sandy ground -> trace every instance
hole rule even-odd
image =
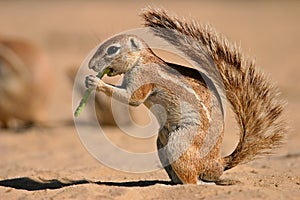
[[[70,67],[78,67],[87,54],[96,44],[110,36],[124,30],[140,27],[141,22],[138,16],[141,8],[147,5],[158,5],[183,16],[191,16],[201,22],[213,24],[219,31],[241,44],[245,52],[255,57],[259,66],[271,76],[271,80],[277,83],[288,102],[286,114],[291,127],[286,145],[274,156],[260,159],[237,167],[225,173],[223,177],[240,181],[234,186],[200,185],[171,185],[165,172],[161,170],[145,173],[126,173],[106,167],[91,156],[81,142],[74,126],[59,126],[50,129],[36,128],[20,132],[0,130],[0,199],[245,199],[298,199],[300,195],[300,134],[300,118],[298,114],[300,107],[300,75],[299,64],[300,28],[299,24],[300,10],[300,2],[294,1],[270,1],[238,2],[234,1],[198,2],[194,1],[174,2],[168,1],[147,3],[138,1],[130,2],[117,1],[113,3],[106,1],[0,1],[0,36],[17,37],[32,41],[42,47],[49,56],[50,62],[56,74],[54,101],[50,109],[51,120],[72,120],[72,88],[65,76],[65,70]],[[142,151],[154,148],[154,139],[147,144],[126,140],[119,129],[106,127],[105,131],[110,138],[124,148],[136,148]],[[234,122],[229,114],[227,118],[227,132],[223,147],[223,154],[229,153],[234,147],[236,140]]]

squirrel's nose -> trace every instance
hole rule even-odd
[[[94,70],[95,70],[96,66],[94,65],[88,65],[88,68]]]
[[[91,60],[88,64],[88,68],[94,70],[96,70],[97,65],[95,61]]]

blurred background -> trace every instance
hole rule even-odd
[[[278,83],[282,90],[287,94],[287,90],[293,91],[291,95],[295,96],[295,91],[299,91],[300,80],[298,75],[299,47],[300,41],[298,36],[300,31],[298,20],[300,3],[296,1],[192,1],[152,1],[148,2],[138,1],[34,1],[15,1],[0,1],[0,21],[1,25],[0,34],[2,38],[25,40],[39,46],[48,56],[50,65],[55,74],[53,78],[58,79],[55,83],[66,95],[71,91],[64,80],[59,79],[68,67],[78,68],[88,52],[100,42],[113,35],[125,30],[141,27],[142,22],[138,15],[143,7],[148,5],[161,7],[180,15],[193,18],[202,23],[208,23],[214,25],[218,31],[228,36],[231,40],[241,44],[244,51],[249,55],[256,58],[259,66],[270,75],[272,80]],[[66,114],[71,112],[64,112],[60,114]],[[67,97],[63,100],[69,101]]]
[[[35,82],[29,83],[35,85],[35,90],[28,86],[26,94],[11,97],[8,102],[18,99],[31,99],[34,105],[21,113],[27,113],[33,110],[38,120],[51,121],[72,120],[72,108],[71,99],[73,78],[82,61],[93,48],[102,41],[113,35],[126,30],[141,27],[142,22],[138,15],[145,6],[155,6],[166,9],[175,14],[192,18],[201,23],[208,23],[215,26],[217,30],[225,35],[231,40],[241,45],[244,52],[257,60],[257,65],[270,76],[270,80],[278,84],[284,96],[289,102],[289,111],[295,111],[296,102],[298,102],[300,93],[299,65],[300,41],[299,37],[300,29],[298,20],[300,3],[296,1],[186,1],[152,1],[148,2],[138,1],[45,1],[0,1],[0,22],[1,26],[0,33],[1,40],[6,40],[29,43],[30,48],[39,48],[33,52],[19,48],[17,53],[30,69],[30,74],[34,74]],[[17,112],[13,109],[20,110],[20,106],[6,105],[2,99],[4,105],[2,109],[4,114],[4,107],[15,107],[9,112]],[[2,80],[0,87],[4,91],[0,95],[5,96],[5,89],[9,84]],[[297,117],[297,112],[290,112],[290,119]],[[48,97],[40,100],[38,96]],[[32,116],[21,116],[26,119]],[[36,105],[43,101],[43,105]],[[227,128],[233,128],[230,124]],[[41,62],[41,57],[45,57]],[[24,82],[23,78],[18,78]]]
[[[278,85],[288,103],[286,114],[291,126],[291,131],[288,137],[289,144],[281,152],[297,152],[300,144],[300,137],[297,133],[300,128],[299,104],[300,96],[300,47],[300,28],[299,24],[300,12],[300,1],[195,1],[191,0],[181,1],[98,1],[94,0],[56,1],[45,0],[39,1],[28,0],[20,1],[12,0],[8,1],[0,1],[0,57],[1,61],[1,53],[8,55],[13,62],[9,63],[4,55],[0,64],[0,120],[10,113],[22,113],[21,119],[28,119],[28,124],[37,119],[53,121],[72,120],[72,83],[69,72],[73,70],[73,75],[89,52],[102,41],[113,35],[126,30],[141,27],[142,21],[138,15],[145,6],[158,6],[180,16],[190,17],[201,23],[209,23],[231,40],[241,44],[243,51],[248,55],[255,58],[260,69],[270,76],[270,80]],[[1,136],[9,131],[0,128],[0,152],[11,152],[19,143],[10,135]],[[73,144],[71,139],[68,144],[60,142],[57,147],[47,146],[35,148],[42,150],[46,148],[61,148],[70,153],[69,146],[72,150]],[[226,119],[228,123],[226,134],[231,133],[236,140],[233,117],[229,114]],[[65,138],[74,137],[74,130],[58,129],[49,131],[54,135],[71,134]],[[226,152],[230,152],[234,143],[231,136],[227,138],[224,144]],[[20,105],[26,100],[32,99],[34,105],[27,106],[28,110],[22,110]],[[13,166],[14,160],[14,154],[8,154],[9,157],[3,157],[4,161],[9,161]],[[28,66],[28,71],[16,70],[14,65]],[[0,176],[5,177],[9,176],[7,171],[3,171]],[[33,100],[33,96],[42,98],[38,101]],[[7,88],[12,88],[13,94],[9,92]],[[34,133],[32,141],[38,136]],[[11,171],[11,177],[17,174]],[[122,138],[117,140],[122,145]],[[37,164],[42,168],[47,165]],[[25,115],[33,110],[33,114]],[[29,78],[23,75],[29,73]],[[78,164],[78,160],[71,163]],[[30,164],[28,170],[33,168]],[[110,129],[112,133],[116,129]],[[25,151],[21,147],[20,152]],[[9,169],[9,165],[3,168]],[[65,160],[60,157],[59,161]],[[44,102],[41,106],[37,104]],[[36,163],[40,163],[37,158]]]

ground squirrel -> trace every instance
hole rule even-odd
[[[203,66],[206,71],[214,73],[212,69],[214,64],[220,74],[227,98],[236,116],[237,122],[240,128],[240,139],[236,148],[229,156],[221,157],[220,150],[223,134],[223,120],[211,118],[214,111],[218,116],[222,116],[222,106],[215,87],[210,82],[208,77],[194,69],[166,62],[157,56],[142,39],[134,35],[128,35],[124,34],[113,37],[101,45],[89,62],[89,68],[97,72],[110,68],[110,76],[124,74],[123,83],[119,86],[108,85],[94,75],[90,75],[86,77],[85,87],[95,89],[122,102],[137,106],[143,103],[149,108],[159,103],[165,110],[164,116],[159,108],[151,110],[157,118],[161,126],[157,141],[157,148],[161,150],[159,156],[170,178],[174,183],[195,184],[201,182],[218,182],[223,172],[239,164],[247,162],[258,156],[269,153],[271,149],[281,144],[286,132],[286,126],[282,116],[283,104],[278,95],[277,89],[268,82],[263,74],[256,71],[254,62],[245,58],[238,47],[231,43],[208,26],[200,26],[193,22],[188,23],[175,17],[169,16],[166,11],[148,8],[142,14],[146,27],[150,27],[155,35],[162,38],[183,52],[193,60],[206,62]],[[218,130],[208,137],[217,136],[209,151],[203,156],[202,151],[209,129],[211,125],[217,125]],[[204,57],[213,59],[205,61]]]
[[[47,121],[47,110],[45,109],[49,102],[49,98],[52,93],[51,88],[53,84],[52,79],[53,75],[46,56],[42,50],[30,42],[19,39],[7,39],[2,37],[0,40],[0,94],[1,98],[0,105],[0,127],[7,128],[12,126],[16,128],[27,127],[41,121]]]

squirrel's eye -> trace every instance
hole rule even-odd
[[[107,54],[110,55],[115,54],[120,48],[121,47],[114,46],[110,46],[107,50]]]

